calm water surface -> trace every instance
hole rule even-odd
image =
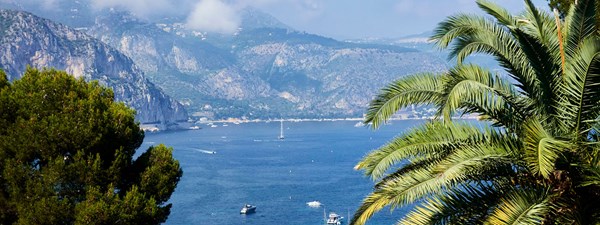
[[[384,144],[395,136],[409,128],[424,122],[422,121],[396,121],[376,131],[363,127],[353,127],[356,122],[345,121],[341,122],[284,122],[285,140],[278,140],[280,124],[276,122],[266,123],[228,124],[228,126],[208,127],[198,130],[155,133],[147,133],[145,141],[140,149],[147,149],[148,146],[163,143],[174,148],[174,157],[180,161],[184,174],[170,201],[173,205],[170,216],[166,224],[205,224],[209,225],[248,224],[296,224],[300,225],[323,224],[323,213],[333,211],[344,216],[346,224],[348,213],[352,214],[358,207],[362,199],[372,190],[373,182],[358,171],[354,171],[353,167],[366,153]],[[406,212],[397,209],[391,213],[388,209],[384,209],[367,224],[394,224]],[[240,215],[239,211],[245,203],[257,205],[256,214]],[[318,200],[325,205],[320,208],[309,208],[305,202]],[[217,154],[209,154],[212,150]]]

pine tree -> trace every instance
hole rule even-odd
[[[0,77],[0,224],[158,224],[166,220],[170,212],[171,204],[166,204],[182,174],[178,161],[172,157],[172,149],[162,145],[152,147],[135,160],[133,156],[145,136],[134,119],[135,111],[120,103],[114,102],[113,91],[95,82],[87,82],[81,78],[77,79],[62,71],[50,70],[41,71],[29,68],[21,78],[10,83],[3,72]]]

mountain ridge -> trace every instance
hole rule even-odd
[[[364,44],[339,41],[334,39],[280,27],[263,27],[252,29],[239,29],[233,36],[215,38],[214,35],[201,33],[195,37],[191,31],[185,33],[176,24],[144,25],[123,32],[113,29],[112,25],[131,21],[112,16],[110,19],[118,22],[98,20],[88,33],[116,48],[121,50],[139,64],[150,61],[172,61],[162,71],[147,67],[147,73],[153,82],[159,84],[172,96],[187,104],[193,116],[214,119],[221,119],[229,117],[264,118],[294,117],[299,118],[336,117],[361,117],[369,102],[379,89],[400,75],[418,72],[445,70],[445,63],[435,55],[404,47],[372,43]],[[176,44],[185,40],[195,43],[192,48]],[[198,52],[206,51],[205,57],[195,57],[193,51]],[[158,45],[162,42],[170,44],[163,49]],[[157,38],[157,32],[162,37],[170,36],[166,38]],[[148,21],[136,21],[144,24]],[[216,67],[214,62],[220,62]],[[126,48],[139,50],[131,51]]]
[[[163,129],[182,121],[187,120],[187,113],[183,106],[169,97],[143,76],[143,72],[135,65],[131,59],[105,44],[82,32],[23,11],[0,9],[1,30],[0,51],[4,54],[0,55],[0,67],[5,70],[11,80],[18,78],[22,75],[27,66],[38,68],[53,68],[64,70],[76,77],[82,77],[88,80],[97,80],[102,84],[112,88],[117,101],[121,101],[134,108],[138,112],[136,118],[142,123],[152,123],[157,124]]]
[[[132,60],[145,74],[148,79],[185,106],[193,118],[224,119],[231,117],[254,119],[281,118],[308,118],[361,117],[373,97],[383,87],[400,76],[422,72],[440,72],[447,68],[446,63],[438,54],[427,52],[407,46],[376,43],[356,43],[338,40],[295,30],[280,22],[270,15],[250,10],[243,18],[259,15],[257,20],[245,19],[239,29],[232,36],[187,29],[183,23],[174,18],[170,18],[154,21],[139,19],[127,12],[112,9],[102,11],[92,17],[94,22],[78,29],[120,51]],[[52,17],[66,20],[71,20],[68,14]],[[77,15],[86,10],[78,8]],[[77,7],[84,7],[81,2]]]

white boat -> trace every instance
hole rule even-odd
[[[240,212],[240,214],[247,214],[254,213],[256,209],[256,206],[248,204],[245,204],[242,208]]]
[[[310,202],[305,203],[310,207],[315,208],[321,207],[320,206],[323,204],[318,201],[312,201]]]
[[[329,225],[341,225],[343,221],[343,217],[333,212],[332,211],[329,215],[329,216],[326,221],[326,224]]]
[[[283,139],[285,138],[283,132],[283,120],[280,120],[280,135],[278,137],[279,139]]]
[[[364,126],[363,122],[358,122],[353,126],[356,127],[364,127],[365,125]]]
[[[197,130],[201,128],[198,126],[192,126],[188,128],[191,130]]]

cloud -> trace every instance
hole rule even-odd
[[[50,9],[55,10],[53,9],[58,9],[58,0],[43,0],[42,3],[42,7],[44,7],[46,9]]]
[[[235,6],[227,4],[219,0],[202,0],[197,3],[187,18],[186,26],[191,29],[194,29],[211,32],[226,33],[234,33],[239,26],[241,22],[238,11]]]
[[[233,33],[239,26],[241,22],[239,15],[239,10],[244,6],[249,6],[254,4],[268,4],[273,1],[278,0],[258,0],[257,3],[251,3],[251,1],[239,0],[90,0],[95,9],[115,8],[128,11],[142,18],[153,18],[169,16],[183,16],[186,20],[186,26],[191,29],[211,32],[228,33]]]
[[[455,13],[456,12],[470,12],[477,11],[475,1],[469,0],[448,0],[444,1],[424,0],[419,1],[413,0],[399,0],[394,7],[394,8],[398,13],[410,15],[423,18],[428,17],[444,17]]]
[[[164,15],[171,14],[179,10],[174,1],[170,0],[91,0],[92,5],[95,9],[112,8],[117,8],[129,11],[134,14],[140,17],[165,16]]]
[[[41,6],[42,9],[55,11],[60,9],[59,4],[59,0],[9,0],[0,0],[1,3],[17,4],[15,5],[23,4],[27,6],[33,5],[37,6]]]

